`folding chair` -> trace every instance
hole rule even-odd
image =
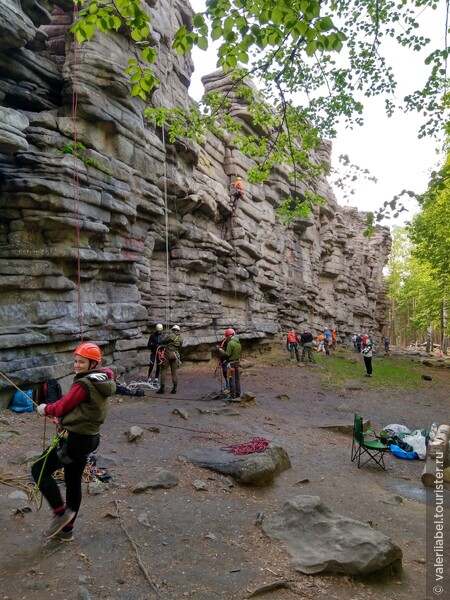
[[[363,418],[355,413],[354,420],[353,435],[351,457],[352,462],[357,461],[358,469],[372,460],[386,471],[384,460],[384,453],[388,451],[389,447],[385,445],[376,438],[376,435],[372,429],[363,430]],[[371,436],[376,439],[368,440],[366,436]],[[363,462],[360,461],[363,456]]]

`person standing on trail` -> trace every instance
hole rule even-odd
[[[219,364],[221,372],[225,382],[225,389],[229,391],[231,387],[227,361],[225,356],[219,351]],[[224,337],[220,344],[220,349],[224,350],[228,338]]]
[[[64,541],[72,541],[74,524],[81,504],[82,494],[82,477],[89,454],[98,448],[100,441],[100,428],[106,417],[108,406],[108,397],[117,392],[113,373],[108,367],[100,368],[101,350],[97,345],[91,342],[84,342],[74,350],[74,367],[75,375],[73,383],[68,393],[52,404],[40,404],[37,408],[38,415],[59,418],[59,433],[56,444],[50,445],[32,465],[31,473],[35,482],[52,509],[54,514],[51,524],[44,532],[46,538],[54,538]],[[53,473],[63,467],[66,490],[66,503],[64,503]]]
[[[302,348],[302,361],[315,363],[313,341],[313,336],[311,332],[305,329],[301,335],[300,340]]]
[[[230,384],[230,398],[237,399],[241,397],[240,372],[240,366],[241,346],[240,342],[233,329],[229,328],[225,332],[226,343],[224,348],[219,346],[217,349],[222,356],[226,359],[228,367],[231,373]]]
[[[287,349],[290,354],[290,359],[293,360],[296,358],[297,362],[300,362],[299,347],[299,340],[297,334],[293,328],[287,333]]]
[[[331,349],[332,347],[333,351],[336,351],[337,347],[337,337],[336,330],[334,329],[332,329],[331,334]]]
[[[231,185],[231,207],[233,211],[236,207],[237,203],[239,199],[243,198],[244,192],[244,185],[242,179],[238,176],[235,181]]]
[[[323,337],[324,335],[323,345],[326,355],[330,355],[329,346],[331,342],[331,333],[328,328],[324,329]]]
[[[161,345],[161,343],[163,336],[163,324],[156,324],[155,331],[151,333],[146,347],[150,349],[150,357],[149,364],[147,380],[150,381],[154,366],[156,366],[155,375],[155,382],[159,381],[160,372],[161,368],[161,361],[158,355],[158,349]]]
[[[182,346],[182,339],[180,333],[180,328],[178,325],[174,325],[170,333],[163,336],[161,343],[164,349],[161,372],[160,387],[156,393],[161,394],[165,394],[165,385],[167,376],[167,372],[170,366],[172,380],[172,388],[171,393],[176,395],[178,384],[178,368],[181,363],[180,358],[180,350]]]
[[[361,351],[363,355],[365,365],[366,369],[366,376],[371,377],[373,372],[372,365],[372,356],[373,350],[369,340],[367,340],[364,345]]]
[[[389,336],[385,336],[384,339],[384,351],[387,355],[389,353],[390,345],[390,340]]]

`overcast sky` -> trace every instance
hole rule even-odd
[[[383,99],[366,99],[365,126],[349,130],[339,127],[337,137],[333,141],[333,155],[332,164],[337,167],[339,154],[347,154],[351,161],[363,168],[369,169],[370,173],[378,179],[378,183],[360,181],[355,188],[356,193],[348,200],[344,198],[339,189],[334,190],[340,203],[357,207],[362,210],[374,210],[380,207],[385,200],[390,200],[404,189],[410,189],[418,193],[425,192],[428,183],[430,171],[437,165],[439,158],[435,152],[437,145],[436,141],[429,139],[418,140],[417,134],[422,121],[418,115],[413,114],[397,113],[389,119],[385,114]],[[410,51],[393,47],[389,57],[399,79],[398,98],[421,87],[425,81],[426,69],[423,61],[428,52],[423,53],[421,57],[415,52],[413,63]],[[216,56],[211,48],[207,53],[199,50],[194,50],[193,57],[196,70],[193,75],[190,93],[193,98],[199,99],[204,91],[199,78],[216,69]],[[423,33],[434,39],[430,47],[444,46],[445,20],[445,2],[441,0],[439,11],[427,11],[422,15]],[[402,213],[402,220],[383,221],[383,224],[401,224],[413,214],[414,206],[410,205],[411,213]],[[202,11],[202,0],[190,0],[195,10]]]

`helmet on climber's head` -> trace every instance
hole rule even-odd
[[[163,325],[158,323],[155,328],[157,332],[162,332],[163,330]]]
[[[231,337],[235,335],[235,331],[232,329],[230,328],[226,330],[224,335],[226,336],[224,337]]]
[[[236,176],[236,180],[239,181],[242,179],[240,176]]]
[[[180,326],[178,325],[174,325],[173,324],[172,331],[176,331],[179,332],[180,330]]]
[[[75,349],[74,354],[88,359],[97,363],[101,361],[102,356],[99,346],[92,342],[83,342]]]

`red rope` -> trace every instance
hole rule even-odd
[[[80,217],[79,181],[77,150],[77,108],[78,104],[77,83],[77,43],[75,34],[74,33],[73,42],[74,53],[73,60],[73,80],[72,103],[73,140],[74,174],[73,178],[76,222],[77,252],[77,282],[78,304],[78,313],[80,333],[80,340],[83,341],[83,311],[81,291],[81,263],[80,240],[81,222]],[[78,7],[74,2],[73,17],[74,23],[77,19]]]
[[[233,444],[226,446],[222,447],[221,450],[238,455],[243,455],[255,453],[259,453],[263,452],[268,448],[269,444],[269,440],[261,437],[254,437],[250,442],[237,444]]]

